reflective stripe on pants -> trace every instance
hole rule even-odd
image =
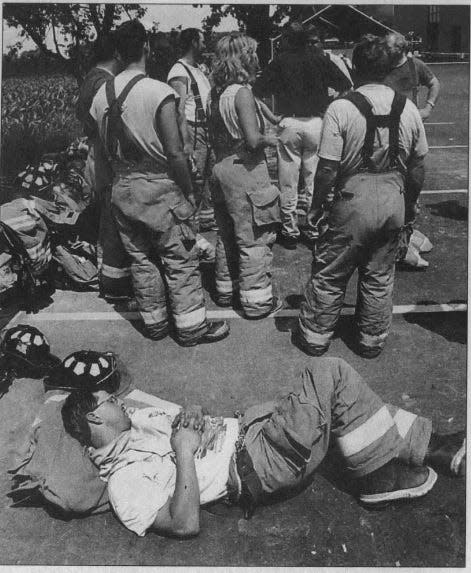
[[[216,287],[218,294],[226,297],[239,288],[242,307],[247,316],[254,317],[264,314],[270,309],[273,297],[271,280],[272,246],[276,238],[276,224],[257,226],[254,221],[251,205],[247,196],[247,191],[254,183],[254,177],[260,180],[260,188],[271,185],[265,161],[261,161],[254,166],[250,173],[246,165],[235,163],[236,156],[229,156],[216,165],[214,171],[217,183],[213,193],[216,222],[219,230],[216,248]]]
[[[143,209],[143,203],[137,203],[134,210],[132,199],[140,194],[147,198],[153,196],[153,190],[157,200],[171,196],[176,187],[175,183],[168,179],[155,179],[142,173],[137,173],[118,178],[113,187],[113,210],[123,244],[131,260],[131,272],[135,297],[141,312],[147,319],[146,325],[150,325],[153,316],[163,316],[167,305],[167,293],[178,337],[184,341],[198,338],[207,331],[206,313],[199,269],[198,251],[194,234],[186,222],[161,215],[161,232],[156,228],[152,228],[142,219],[149,216],[148,210]],[[124,197],[126,214],[120,208],[121,197]],[[162,210],[166,206],[162,202]]]
[[[432,426],[430,420],[385,404],[369,387],[355,370],[343,360],[338,358],[321,358],[312,360],[302,375],[300,390],[291,393],[270,404],[255,406],[245,412],[242,423],[248,426],[245,443],[257,474],[265,491],[272,493],[292,488],[306,482],[325,457],[329,447],[330,439],[334,440],[352,477],[361,477],[378,469],[396,457],[408,464],[422,465],[430,439]]]

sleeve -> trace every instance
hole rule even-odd
[[[330,105],[324,115],[318,154],[320,158],[336,161],[341,161],[344,144],[344,140],[342,132],[340,116],[339,112],[343,101],[339,100]]]
[[[414,58],[416,64],[418,84],[429,87],[431,83],[435,78],[435,76],[428,66],[420,60],[416,58]]]
[[[115,513],[124,526],[139,536],[144,536],[155,520],[159,511],[171,496],[171,492],[166,490],[162,485],[150,476],[146,476],[144,472],[138,473],[140,464],[132,463],[112,474],[108,483],[108,493],[109,499]]]
[[[188,74],[184,67],[178,62],[176,62],[172,67],[169,72],[167,78],[167,82],[168,82],[173,79],[179,77],[184,77],[188,78]]]

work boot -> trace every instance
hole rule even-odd
[[[432,433],[427,452],[424,462],[443,474],[454,477],[463,477],[466,472],[466,435],[464,431],[460,431],[455,433],[442,435]]]
[[[416,467],[409,467],[402,464],[398,459],[394,459],[389,462],[375,471],[356,480],[359,500],[366,506],[383,507],[393,501],[411,499],[421,497],[428,493],[436,483],[437,475],[434,470],[426,466]]]
[[[293,345],[294,345],[305,353],[311,356],[318,357],[324,355],[328,350],[329,346],[320,346],[308,343],[304,338],[298,328],[292,332],[291,341]]]
[[[154,341],[158,341],[164,339],[169,333],[169,328],[168,323],[163,324],[165,325],[159,324],[146,325],[144,331],[145,336],[150,339]]]
[[[229,324],[225,321],[213,321],[208,323],[208,329],[203,335],[196,339],[187,340],[183,340],[177,339],[178,345],[185,347],[190,347],[195,346],[201,344],[207,344],[219,341],[225,338],[229,335],[230,331]]]
[[[272,303],[270,307],[267,311],[260,315],[254,316],[250,316],[245,314],[245,318],[249,320],[259,320],[267,317],[276,313],[280,310],[281,310],[283,306],[283,302],[278,297],[274,296],[272,299]]]
[[[294,250],[297,248],[298,238],[296,237],[280,234],[278,238],[277,242],[286,249],[289,250]]]
[[[380,355],[383,349],[383,347],[370,347],[362,345],[363,344],[358,344],[358,346],[357,351],[360,356],[364,358],[371,359],[375,358]]]

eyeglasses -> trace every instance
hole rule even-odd
[[[113,394],[110,395],[97,403],[95,407],[94,407],[92,411],[94,411],[103,404],[108,402],[112,404],[117,404],[119,403],[119,399]]]

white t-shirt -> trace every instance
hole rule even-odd
[[[148,156],[156,161],[165,172],[167,168],[167,162],[162,143],[157,132],[156,121],[156,114],[163,102],[169,98],[176,100],[180,97],[171,87],[164,83],[150,78],[144,78],[133,87],[123,104],[122,120],[139,147],[145,151]],[[98,91],[92,102],[90,113],[97,123],[101,138],[104,139],[104,129],[103,120],[104,114],[108,107],[106,95],[106,88],[105,83]],[[131,70],[126,70],[115,77],[115,87],[117,97],[132,78],[142,72]]]
[[[362,159],[361,154],[366,133],[366,119],[350,101],[343,99],[338,99],[331,103],[324,116],[318,154],[322,158],[335,161],[340,161],[340,169],[342,176],[347,176],[357,171]],[[424,127],[419,113],[415,105],[411,101],[407,100],[401,116],[399,130],[399,161],[405,171],[408,158],[413,154],[417,157],[423,157],[428,153],[428,147]],[[380,84],[367,84],[357,88],[373,105],[373,113],[377,115],[389,115],[394,95],[393,89]],[[374,150],[382,149],[385,153],[389,146],[389,130],[385,128],[378,128],[375,135]]]
[[[102,448],[91,450],[90,454],[95,464],[99,466],[101,478],[108,482],[108,495],[113,509],[120,520],[126,527],[140,536],[144,536],[155,520],[158,512],[174,493],[176,478],[176,468],[173,451],[170,442],[172,430],[171,425],[174,415],[158,408],[153,407],[135,410],[131,415],[132,428],[122,434],[110,444]],[[223,418],[225,428],[218,434],[218,438],[202,457],[195,456],[195,464],[200,493],[200,501],[201,505],[217,500],[226,495],[230,463],[238,436],[238,421],[234,418]]]
[[[189,68],[197,84],[201,98],[202,106],[206,112],[208,97],[211,87],[210,83],[204,72],[197,66],[192,66],[185,62],[184,66],[180,61],[177,61],[170,70],[167,78],[167,82],[178,77],[184,77],[188,79],[188,95],[185,102],[185,116],[188,121],[195,122],[195,116],[196,106],[194,96],[191,90],[191,78],[185,66]]]

